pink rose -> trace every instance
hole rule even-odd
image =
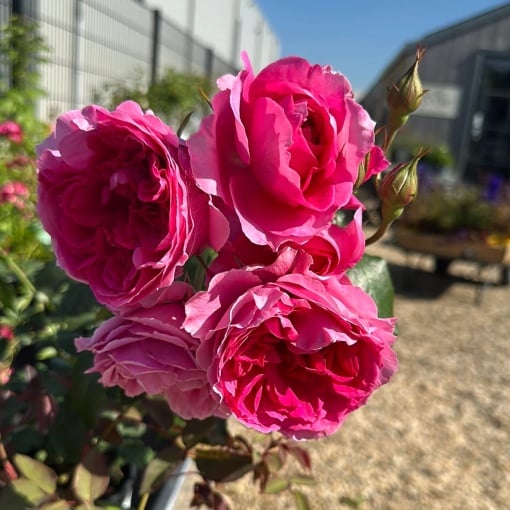
[[[221,91],[212,100],[214,113],[203,120],[200,130],[188,140],[193,173],[201,189],[219,199],[237,215],[242,230],[249,240],[258,245],[270,245],[275,249],[288,240],[301,243],[326,228],[339,208],[357,203],[352,194],[360,163],[374,145],[374,123],[364,109],[354,100],[351,87],[346,78],[328,67],[312,66],[305,60],[295,57],[284,58],[268,66],[255,76],[245,55],[245,68],[237,77],[226,76],[217,81]]]
[[[14,340],[14,332],[12,328],[11,327],[4,324],[0,324],[0,339],[5,339],[6,341],[10,341]]]
[[[310,270],[318,275],[339,275],[344,273],[358,262],[363,255],[365,246],[365,238],[362,228],[362,211],[360,207],[354,214],[354,218],[347,225],[342,227],[332,224],[325,230],[320,232],[301,244],[293,242],[283,244],[281,249],[288,246],[305,251],[311,258]],[[279,254],[271,250],[269,246],[256,245],[250,242],[242,233],[233,241],[229,241],[220,251],[217,258],[213,261],[209,268],[211,273],[214,274],[235,268],[239,269],[247,265],[268,265],[273,263]]]
[[[330,225],[328,229],[320,232],[305,242],[301,245],[294,243],[289,243],[292,247],[301,249],[311,256],[312,261],[309,269],[317,275],[339,275],[343,274],[361,260],[365,247],[365,237],[362,228],[362,211],[360,207],[355,213],[353,220],[343,227],[334,224]]]
[[[384,152],[380,146],[374,145],[369,153],[365,162],[365,174],[362,182],[366,182],[373,176],[383,171],[387,168],[390,163],[386,158]]]
[[[208,215],[208,197],[197,189],[186,174],[187,150],[172,130],[151,113],[144,113],[136,103],[127,100],[111,113],[97,105],[64,114],[58,119],[55,132],[39,147],[38,174],[38,208],[42,224],[51,236],[59,265],[72,277],[89,285],[99,301],[114,310],[138,304],[160,288],[170,285],[190,256],[208,241],[203,237],[216,230],[209,224],[215,220]]]
[[[165,395],[172,410],[185,419],[197,418],[203,419],[217,412],[218,405],[212,396],[205,371],[196,366],[195,352],[199,342],[181,328],[184,317],[184,299],[188,296],[189,286],[178,282],[166,291],[165,300],[150,308],[140,308],[123,315],[111,318],[100,325],[91,338],[77,338],[76,343],[78,351],[90,350],[94,356],[94,365],[88,372],[97,372],[101,374],[100,381],[104,386],[120,386],[128,396],[135,396],[143,393],[151,395]]]
[[[0,364],[0,386],[7,385],[10,380],[10,377],[12,376],[13,370],[9,367],[5,367],[1,362]]]
[[[15,156],[10,160],[5,163],[6,167],[10,169],[15,168],[22,168],[34,164],[34,160],[30,157],[28,155],[23,154]]]
[[[9,120],[0,123],[0,136],[2,136],[17,144],[21,143],[23,140],[23,133],[20,125],[13,121]]]
[[[12,181],[4,184],[0,187],[0,204],[5,203],[10,203],[16,208],[21,210],[25,209],[27,200],[30,194],[28,187],[24,183],[16,181]]]
[[[376,304],[363,290],[350,284],[346,278],[317,276],[307,270],[311,258],[286,248],[271,267],[254,266],[218,274],[211,281],[207,291],[197,293],[187,302],[184,328],[201,341],[197,354],[198,363],[208,370],[208,378],[220,400],[243,424],[262,432],[276,431],[297,439],[316,438],[333,433],[350,413],[365,403],[374,390],[388,381],[397,368],[396,356],[392,350],[394,319],[378,319]]]

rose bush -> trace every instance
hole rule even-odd
[[[374,123],[366,112],[354,99],[351,87],[346,78],[328,67],[312,66],[306,60],[295,57],[284,58],[268,66],[255,76],[246,55],[244,68],[237,77],[226,76],[218,81],[221,91],[212,99],[213,113],[203,121],[199,131],[188,140],[193,173],[199,187],[220,200],[233,214],[230,219],[239,224],[246,237],[255,244],[271,246],[274,250],[287,241],[301,243],[327,228],[337,209],[357,205],[353,190],[361,163],[374,147]],[[382,170],[387,164],[386,159],[373,157],[372,174]]]
[[[137,104],[127,100],[112,112],[93,105],[80,111],[71,111],[58,118],[54,134],[39,146],[39,167],[38,210],[43,225],[51,236],[58,263],[73,278],[88,284],[99,302],[115,310],[125,306],[134,306],[159,288],[170,285],[188,258],[208,240],[203,236],[222,228],[215,225],[206,230],[202,226],[208,225],[207,198],[201,196],[186,174],[187,151],[173,130],[151,113],[143,113]]]
[[[347,278],[319,277],[309,270],[310,256],[289,248],[284,250],[272,266],[251,266],[218,274],[211,281],[207,290],[197,294],[187,302],[184,327],[201,341],[197,353],[198,363],[208,371],[208,379],[219,399],[244,425],[265,433],[275,431],[298,439],[315,438],[333,433],[350,413],[365,403],[375,389],[387,382],[396,369],[398,360],[392,350],[394,319],[378,319],[377,308],[373,300],[359,288],[351,285]]]
[[[192,506],[228,507],[220,492],[222,484],[251,472],[261,491],[291,490],[298,508],[309,506],[299,484],[309,485],[311,462],[308,452],[289,438],[304,439],[329,435],[395,373],[397,362],[393,349],[392,286],[384,261],[366,255],[361,208],[355,189],[386,167],[385,154],[395,132],[384,132],[384,147],[374,145],[374,122],[357,102],[345,76],[297,57],[282,58],[255,75],[245,55],[245,68],[238,75],[219,78],[219,93],[212,98],[213,111],[187,143],[171,127],[130,100],[111,111],[94,105],[59,116],[53,134],[39,146],[35,180],[33,140],[43,136],[38,124],[13,122],[27,117],[12,111],[12,96],[1,99],[0,154],[0,508],[146,507],[184,459],[192,457],[202,479],[195,487]],[[261,443],[230,434],[225,417],[232,415],[258,432],[277,432]],[[14,27],[2,40],[9,54],[36,29]],[[17,96],[30,85],[31,60],[26,66],[5,64],[19,73]],[[306,473],[281,479],[281,466],[292,456]],[[38,182],[38,212],[48,237],[33,214],[33,185]],[[55,267],[49,237],[58,262],[75,283]],[[28,93],[22,109],[32,109]],[[42,47],[36,37],[30,47]]]

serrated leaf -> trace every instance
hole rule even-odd
[[[292,491],[293,496],[296,507],[297,510],[311,510],[311,508],[308,499],[305,494],[304,494],[299,491],[294,491],[296,490]]]
[[[349,270],[347,274],[353,285],[359,286],[373,298],[377,306],[380,317],[391,317],[393,314],[393,305],[394,291],[390,273],[386,261],[382,258],[365,254],[360,262],[353,268]]]
[[[13,459],[19,471],[28,479],[32,481],[46,494],[52,494],[56,491],[57,481],[57,476],[54,471],[43,463],[26,455],[20,454],[16,454]]]
[[[289,481],[281,478],[272,478],[265,484],[264,492],[268,494],[274,494],[282,492],[289,489],[290,485]]]
[[[94,449],[91,449],[81,463],[75,467],[72,483],[72,487],[78,499],[84,503],[92,503],[98,498],[105,493],[109,484],[109,478],[106,464],[101,454]]]

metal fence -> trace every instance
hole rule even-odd
[[[168,68],[214,78],[222,74],[236,72],[233,65],[223,60],[210,49],[200,44],[184,31],[162,16],[160,12],[133,0],[73,0],[61,1],[39,0],[0,0],[0,23],[5,24],[14,7],[38,23],[41,35],[50,48],[49,63],[41,65],[41,86],[49,94],[40,101],[38,115],[44,119],[50,119],[60,112],[91,103],[96,93],[109,83],[139,84],[146,87]]]

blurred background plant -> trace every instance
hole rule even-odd
[[[181,125],[190,114],[194,113],[190,126],[196,126],[202,116],[210,112],[210,108],[206,100],[212,89],[212,82],[208,79],[194,74],[184,73],[169,68],[148,87],[144,85],[143,76],[141,70],[135,70],[129,82],[119,81],[105,83],[101,89],[94,91],[94,102],[112,109],[125,100],[132,100],[138,103],[145,110],[150,109],[164,121],[168,124],[177,126]]]
[[[510,202],[504,198],[504,190],[501,190],[500,196],[488,196],[488,190],[478,187],[460,183],[446,184],[439,182],[435,184],[429,184],[428,189],[420,193],[414,203],[409,206],[404,213],[399,227],[406,227],[418,231],[430,233],[453,234],[473,239],[484,239],[488,236],[510,236]]]

